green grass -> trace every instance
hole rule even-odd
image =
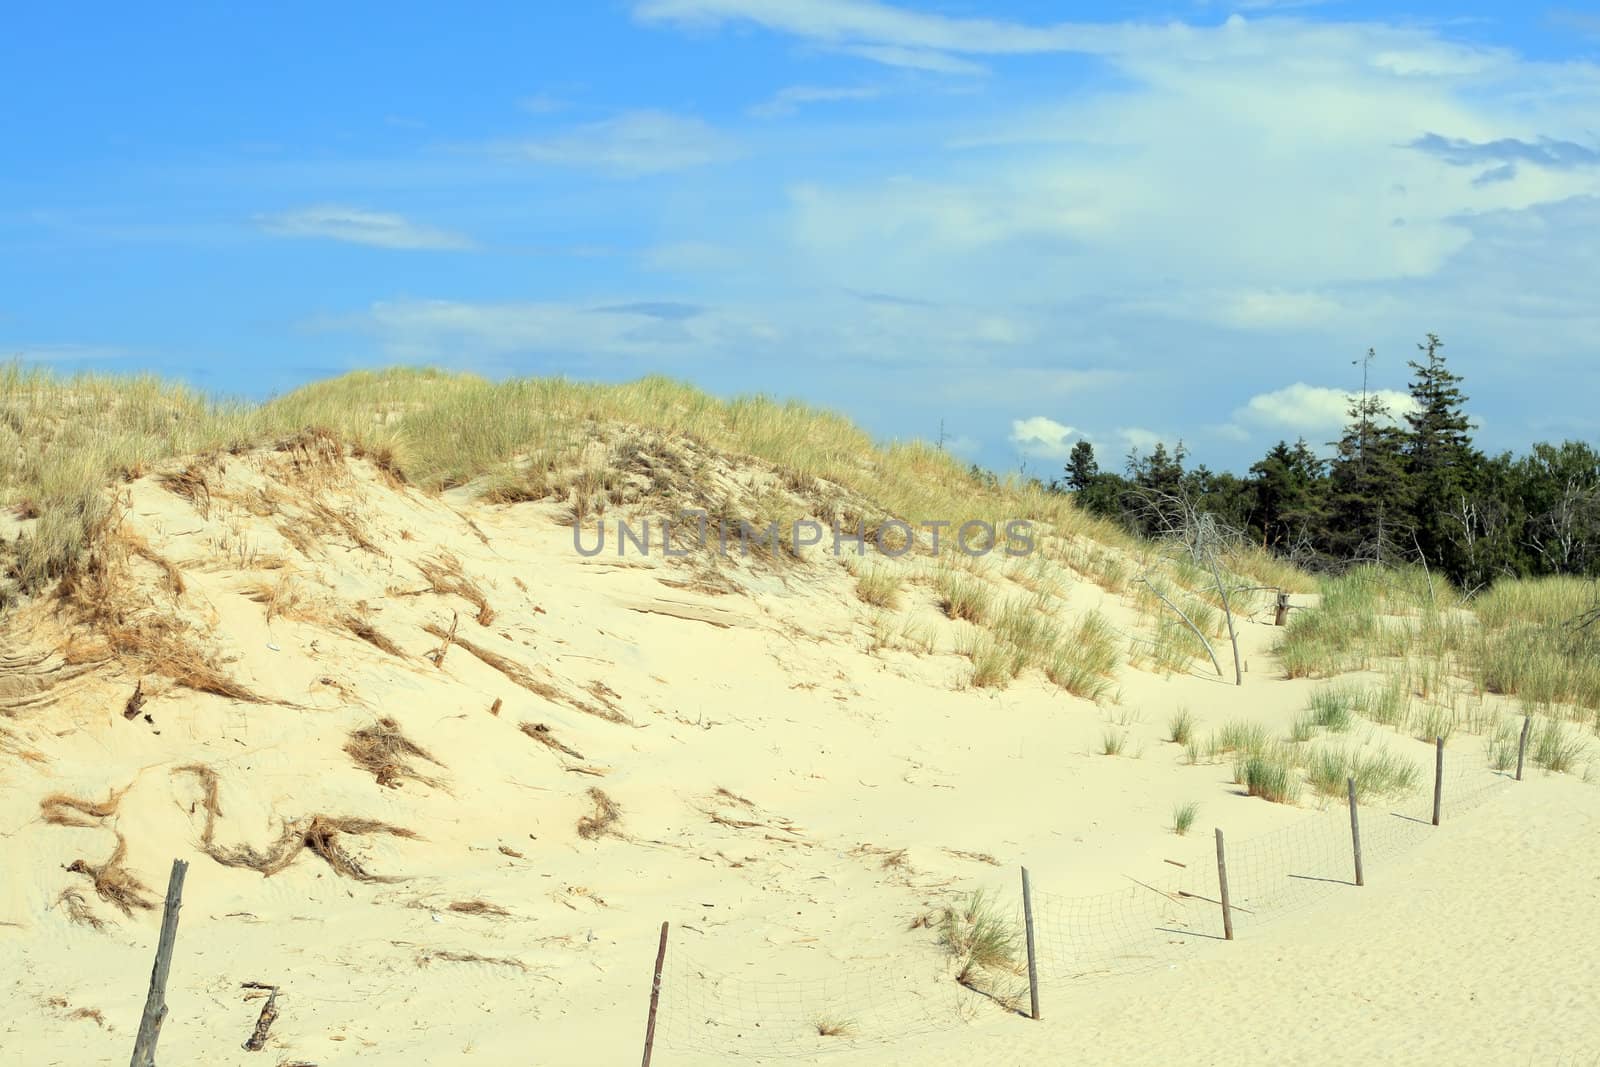
[[[1124,751],[1127,743],[1128,735],[1127,731],[1109,727],[1103,731],[1101,745],[1102,754],[1108,756],[1120,756]]]
[[[901,578],[885,566],[874,565],[862,573],[857,580],[857,596],[867,604],[892,610],[897,608],[901,589]]]
[[[1045,673],[1051,682],[1066,691],[1097,703],[1111,692],[1115,670],[1119,660],[1114,633],[1103,615],[1090,610],[1050,652],[1044,666]]]
[[[935,587],[940,599],[940,607],[950,619],[965,620],[981,625],[989,623],[993,613],[994,595],[992,587],[984,580],[974,575],[960,573],[955,568],[941,567],[935,574]]]
[[[1346,732],[1353,726],[1359,710],[1364,707],[1365,699],[1362,692],[1348,685],[1338,685],[1325,687],[1312,693],[1308,707],[1312,724],[1334,733]]]
[[[1414,790],[1423,778],[1420,767],[1400,754],[1381,748],[1357,749],[1336,745],[1319,745],[1312,749],[1306,761],[1306,778],[1313,791],[1322,796],[1332,797],[1346,795],[1348,778],[1355,778],[1358,796],[1362,798],[1402,796]]]
[[[1192,741],[1195,725],[1195,721],[1191,712],[1186,708],[1180,708],[1169,718],[1168,729],[1168,740],[1179,745],[1188,746]]]
[[[958,651],[971,660],[971,669],[966,683],[975,688],[1005,688],[1020,674],[1023,664],[1018,653],[985,631],[978,630],[973,632],[958,643]]]
[[[1559,719],[1547,719],[1540,725],[1535,738],[1530,739],[1531,759],[1534,764],[1554,773],[1571,773],[1588,754],[1588,743],[1578,732]]]
[[[1298,775],[1289,756],[1277,747],[1270,747],[1254,752],[1244,752],[1235,763],[1235,781],[1245,786],[1249,796],[1258,796],[1275,803],[1293,804],[1297,802],[1300,790]]]
[[[1247,755],[1264,752],[1272,743],[1268,728],[1263,724],[1234,719],[1211,734],[1208,747],[1210,756],[1214,759],[1217,755],[1240,753]]]
[[[1069,497],[1017,478],[991,481],[973,476],[966,463],[928,443],[914,442],[878,446],[867,433],[836,413],[762,396],[720,400],[680,382],[657,375],[622,384],[591,384],[555,378],[490,381],[475,375],[407,368],[357,372],[312,384],[260,404],[215,399],[152,376],[65,375],[0,363],[0,504],[38,517],[31,530],[5,553],[15,592],[32,595],[75,567],[100,533],[109,508],[105,488],[177,459],[261,448],[317,427],[353,454],[429,493],[466,484],[499,501],[567,497],[589,494],[578,482],[593,445],[603,446],[602,475],[625,474],[654,492],[674,484],[691,496],[708,484],[692,463],[680,469],[670,455],[682,444],[770,464],[784,487],[825,520],[837,514],[850,527],[856,512],[871,530],[883,517],[896,516],[910,523],[1028,520],[1068,536],[1123,550],[1136,542],[1114,524],[1079,511]]]
[[[940,924],[940,942],[956,960],[959,968],[957,980],[967,985],[978,977],[980,971],[1016,971],[1021,937],[1013,924],[1005,918],[983,890],[977,890],[959,907],[945,909]]]
[[[1438,704],[1428,703],[1413,716],[1412,725],[1415,737],[1419,740],[1432,742],[1439,738],[1449,741],[1455,730],[1456,722],[1453,711]]]
[[[1172,821],[1172,828],[1174,833],[1181,836],[1186,834],[1192,827],[1198,814],[1199,806],[1197,802],[1186,802],[1176,805],[1173,810]]]

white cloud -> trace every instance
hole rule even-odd
[[[1247,423],[1263,427],[1301,432],[1338,431],[1345,426],[1353,394],[1347,390],[1313,386],[1300,382],[1275,391],[1254,396],[1235,413],[1235,423]],[[1393,390],[1373,390],[1372,394],[1386,405],[1395,420],[1416,409],[1416,403],[1409,393]]]
[[[611,174],[632,177],[689,169],[735,158],[739,151],[734,141],[701,119],[653,110],[631,111],[605,120],[573,127],[565,132],[546,138],[505,143],[497,146],[508,153],[537,162],[597,170]]]
[[[1012,420],[1009,442],[1024,456],[1051,459],[1065,458],[1070,452],[1071,446],[1070,437],[1078,434],[1077,430],[1044,416],[1035,416],[1024,419]]]
[[[858,44],[835,46],[834,51],[867,59],[882,65],[934,73],[967,76],[987,75],[989,69],[978,63],[935,50],[888,45]]]
[[[1124,443],[1128,448],[1137,450],[1142,453],[1146,453],[1154,449],[1157,444],[1167,444],[1170,448],[1174,446],[1168,441],[1166,436],[1141,427],[1124,427],[1116,430],[1116,437]]]
[[[748,109],[748,113],[755,117],[770,118],[793,115],[805,104],[873,99],[880,95],[881,90],[871,86],[855,87],[832,87],[798,85],[782,88],[769,99]]]
[[[474,248],[473,242],[462,235],[413,223],[402,216],[334,205],[319,205],[273,215],[258,216],[256,222],[263,231],[279,236],[301,238],[320,238],[393,249],[462,250]]]

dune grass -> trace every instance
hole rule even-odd
[[[1234,764],[1235,781],[1245,786],[1249,795],[1261,797],[1275,803],[1293,804],[1298,801],[1300,790],[1299,776],[1288,753],[1279,746],[1269,745],[1259,750],[1242,752]]]
[[[1172,829],[1174,833],[1180,836],[1186,835],[1193,825],[1197,817],[1199,807],[1198,803],[1190,801],[1175,805],[1172,817]]]
[[[1193,714],[1186,708],[1180,708],[1169,718],[1167,739],[1172,742],[1187,747],[1191,742],[1194,733],[1195,721]]]
[[[1313,747],[1306,761],[1306,780],[1314,792],[1325,797],[1346,796],[1349,778],[1355,778],[1358,798],[1379,798],[1402,796],[1414,790],[1422,780],[1422,768],[1400,754],[1381,748],[1358,749],[1342,745],[1318,745]]]
[[[1085,537],[1106,546],[1129,547],[1136,541],[1113,523],[1079,512],[1068,496],[1016,478],[979,479],[958,458],[924,442],[879,443],[839,414],[758,395],[720,400],[678,381],[656,375],[616,386],[555,378],[490,381],[475,375],[407,368],[357,372],[314,383],[260,404],[213,398],[152,376],[62,375],[13,363],[0,365],[0,504],[35,518],[22,543],[10,549],[8,567],[17,592],[33,594],[77,565],[107,517],[106,485],[147,474],[168,461],[267,446],[314,428],[338,447],[372,462],[389,476],[431,492],[475,483],[482,494],[502,501],[564,497],[579,511],[620,488],[606,485],[607,470],[625,470],[654,485],[675,476],[668,458],[652,453],[640,430],[769,465],[783,484],[824,506],[848,493],[866,504],[834,508],[846,529],[859,518],[870,531],[889,515],[910,523],[1027,520],[1050,525],[1060,536]],[[614,438],[600,467],[584,459],[591,443]]]
[[[900,577],[886,566],[876,565],[870,567],[857,577],[857,596],[866,604],[891,610],[898,607],[902,584]]]
[[[957,982],[970,985],[985,971],[1001,971],[1012,972],[1016,971],[1021,938],[1013,923],[1005,918],[998,907],[982,889],[973,892],[961,906],[944,910],[939,926],[941,943],[957,962]]]

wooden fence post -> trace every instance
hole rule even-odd
[[[1285,592],[1278,592],[1277,597],[1274,625],[1278,627],[1282,627],[1287,625],[1290,607],[1289,600],[1289,594]]]
[[[183,886],[188,866],[186,861],[175,859],[171,870],[156,955],[146,1004],[141,1018],[130,1067],[154,1067],[156,1049],[161,1029],[168,1012],[165,1000],[165,989],[169,974],[178,922]]]
[[[1030,998],[1030,1017],[1034,1020],[1040,1020],[1039,996],[1036,963],[1035,936],[1031,905],[1031,890],[1028,870],[1024,866],[1021,870],[1022,876],[1022,887]]]
[[[1444,763],[1444,737],[1436,737],[1436,771],[1433,802],[1432,825],[1436,826],[1440,825],[1442,790],[1442,779]]]
[[[1520,735],[1516,774],[1516,780],[1521,781],[1523,778],[1523,774],[1525,753],[1530,733],[1531,723],[1531,715],[1525,715],[1524,721]]]
[[[1364,887],[1364,879],[1358,817],[1357,806],[1357,797],[1355,779],[1350,776],[1348,783],[1349,806],[1355,870],[1355,885]]]
[[[1224,835],[1220,827],[1215,832],[1216,840],[1220,895],[1226,941],[1234,939],[1225,856]]]
[[[652,1055],[658,1005],[668,934],[668,923],[664,921],[661,926],[659,945],[654,970],[643,1056],[642,1067],[649,1067]]]

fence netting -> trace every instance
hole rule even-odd
[[[874,955],[864,950],[845,957],[816,953],[799,963],[781,953],[751,960],[742,972],[715,968],[696,956],[695,946],[679,936],[669,950],[661,986],[657,1039],[660,1045],[716,1058],[813,1056],[868,1044],[889,1043],[958,1026],[974,1012],[974,993],[951,980],[948,961],[936,951],[907,954],[901,942]],[[1224,936],[1216,855],[1196,843],[1187,863],[1098,895],[1074,896],[1036,883],[1032,887],[1037,969],[1042,984],[1138,973],[1184,959],[1204,940]],[[1228,888],[1235,936],[1352,887],[1355,874],[1348,803],[1337,797],[1281,829],[1237,840],[1225,836]],[[1382,878],[1383,860],[1424,841],[1432,830],[1432,780],[1425,789],[1394,804],[1376,800],[1357,804],[1366,879]],[[1469,767],[1446,769],[1441,798],[1441,819],[1457,818],[1487,800],[1512,780],[1505,774]],[[994,879],[988,895],[1022,929],[1020,883]],[[1026,1006],[1026,979],[1003,994]],[[1210,839],[1212,830],[1196,828],[1193,835]]]

